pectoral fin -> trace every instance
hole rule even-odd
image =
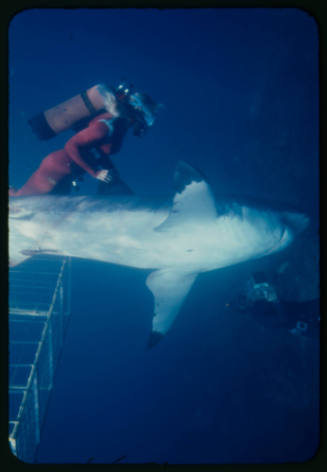
[[[187,295],[197,275],[196,273],[190,273],[174,269],[161,269],[150,274],[146,280],[146,284],[154,296],[154,316],[152,324],[152,333],[149,342],[148,347],[155,345],[170,328],[180,308],[183,301]]]

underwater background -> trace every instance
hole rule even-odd
[[[124,456],[121,462],[200,463],[296,462],[310,459],[319,447],[319,170],[319,102],[318,27],[313,17],[297,9],[194,9],[182,10],[104,9],[34,9],[21,12],[11,20],[9,35],[9,182],[19,188],[47,154],[62,147],[72,133],[66,132],[48,141],[39,141],[28,125],[28,118],[100,82],[116,85],[123,77],[164,105],[152,129],[141,139],[129,133],[120,153],[112,158],[122,177],[138,196],[173,196],[173,170],[180,159],[202,170],[217,195],[245,195],[295,206],[310,216],[311,228],[285,251],[265,259],[199,275],[168,335],[150,351],[145,348],[151,328],[153,298],[144,283],[149,272],[87,260],[72,260],[72,315],[45,420],[36,460],[50,463],[109,463]],[[252,272],[259,269],[276,280],[280,301],[287,304],[287,323],[280,328],[265,314],[239,310],[235,301]],[[316,328],[297,336],[291,332],[299,319],[312,321]],[[79,193],[94,193],[97,183],[86,177]]]

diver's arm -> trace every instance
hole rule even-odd
[[[108,127],[103,121],[98,121],[89,127],[81,131],[74,136],[67,142],[65,146],[65,150],[71,159],[84,170],[92,176],[92,177],[97,178],[98,172],[94,171],[84,160],[81,154],[80,149],[87,146],[97,145],[100,141],[108,135]]]

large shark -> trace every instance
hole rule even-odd
[[[9,263],[13,266],[36,254],[47,253],[96,260],[143,269],[152,269],[146,280],[146,284],[154,296],[154,313],[149,346],[156,344],[171,326],[186,296],[200,273],[219,269],[249,260],[266,256],[281,250],[291,243],[296,234],[307,226],[309,220],[304,214],[287,211],[272,211],[233,202],[215,201],[211,188],[202,174],[184,162],[179,162],[175,172],[176,193],[169,205],[147,202],[133,196],[107,197],[89,196],[51,196],[15,197],[10,199],[10,213]]]

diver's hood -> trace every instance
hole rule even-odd
[[[152,126],[154,122],[156,114],[157,106],[152,100],[151,98],[144,94],[137,92],[135,92],[129,95],[129,102],[132,107],[137,111],[142,113],[145,122],[148,127]]]

